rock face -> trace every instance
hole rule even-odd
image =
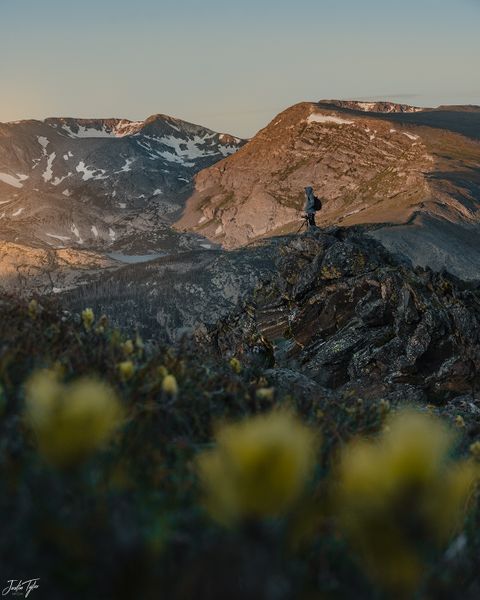
[[[9,242],[0,242],[0,288],[21,295],[31,296],[33,294],[53,293],[81,285],[100,272],[106,273],[118,268],[118,264],[113,260],[93,252],[71,248],[56,249],[50,248],[33,248]]]
[[[464,260],[470,251],[480,253],[479,231],[480,225],[480,110],[466,107],[423,109],[390,103],[368,103],[331,100],[318,103],[301,103],[284,111],[237,153],[198,174],[195,181],[195,190],[177,227],[197,232],[230,248],[239,247],[257,238],[295,231],[301,226],[300,216],[304,201],[304,187],[311,184],[324,201],[317,220],[321,226],[366,224],[372,230],[372,234],[389,248],[403,252],[416,264],[438,268],[448,267],[451,272],[465,279],[480,279],[480,262]],[[422,251],[422,242],[426,237],[429,245]]]
[[[333,394],[345,394],[354,389],[357,397],[368,395],[394,400],[444,403],[454,398],[472,394],[479,384],[480,350],[480,294],[474,286],[469,286],[448,275],[410,266],[402,259],[387,252],[382,246],[359,231],[333,228],[325,232],[308,233],[293,239],[284,246],[277,262],[278,274],[272,283],[259,288],[238,313],[220,323],[211,336],[220,353],[226,356],[237,355],[244,361],[260,361],[274,368],[271,373],[278,386],[290,386],[292,393],[319,394],[319,390]]]

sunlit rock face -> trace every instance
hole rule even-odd
[[[336,224],[344,226],[362,224],[389,248],[406,254],[417,264],[438,269],[446,268],[462,277],[473,279],[480,277],[479,209],[480,203],[480,109],[475,107],[442,107],[438,109],[423,109],[385,102],[329,101],[314,103],[300,103],[281,113],[236,154],[200,172],[195,179],[195,189],[177,226],[179,230],[195,231],[228,248],[240,247],[256,239],[296,231],[302,226],[301,213],[304,201],[304,187],[310,185],[323,200],[323,209],[316,217],[320,227]]]
[[[77,250],[73,248],[56,249],[52,248],[31,247],[9,242],[0,241],[0,288],[9,291],[25,295],[48,293],[57,293],[78,286],[94,274],[117,267],[116,262],[94,252]]]

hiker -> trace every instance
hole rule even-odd
[[[315,213],[322,209],[322,204],[319,198],[314,195],[312,187],[305,187],[306,200],[304,208],[310,229],[316,227],[315,217]]]

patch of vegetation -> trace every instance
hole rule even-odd
[[[139,336],[126,337],[89,309],[72,316],[52,301],[38,299],[28,303],[4,295],[0,300],[0,480],[2,572],[7,579],[39,577],[40,591],[50,599],[80,598],[279,599],[324,597],[345,598],[409,597],[417,592],[427,597],[463,598],[477,590],[478,512],[475,493],[470,496],[469,521],[464,521],[466,499],[477,471],[474,460],[459,459],[455,452],[455,437],[436,419],[415,412],[391,418],[389,404],[380,398],[368,401],[352,396],[333,401],[320,397],[306,402],[278,393],[261,367],[218,357],[213,350],[184,342],[175,347],[144,343]],[[241,424],[219,425],[241,419]]]

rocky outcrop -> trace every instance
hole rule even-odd
[[[404,260],[387,252],[382,246],[359,231],[332,228],[298,236],[285,245],[277,262],[278,273],[273,283],[259,288],[238,313],[220,323],[213,333],[212,338],[219,352],[227,357],[235,355],[245,362],[261,362],[272,369],[272,380],[282,387],[312,397],[322,392],[334,396],[354,393],[356,397],[374,396],[395,401],[421,401],[441,404],[456,398],[474,395],[480,381],[480,294],[474,286],[469,286],[446,274],[436,273],[429,269],[413,268]],[[305,377],[313,386],[309,392]]]
[[[22,295],[57,293],[63,290],[70,289],[83,284],[92,277],[101,273],[106,274],[118,268],[118,263],[106,257],[92,252],[66,248],[62,249],[36,248],[0,241],[0,290],[12,292]]]

